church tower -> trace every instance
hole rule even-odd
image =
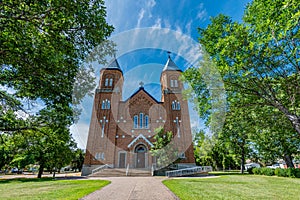
[[[117,127],[117,123],[115,120],[113,108],[118,106],[120,101],[122,100],[123,78],[123,73],[116,58],[114,58],[107,67],[101,69],[100,74],[100,78],[99,85],[95,92],[95,95],[93,104],[92,115],[89,130],[86,154],[84,162],[83,170],[87,170],[82,174],[89,174],[92,169],[105,164],[109,163],[113,163],[115,147],[115,142]]]
[[[182,71],[173,61],[169,54],[167,62],[162,72],[160,80],[161,84],[162,97],[161,101],[163,104],[167,114],[167,119],[165,124],[164,129],[168,131],[172,131],[174,136],[173,140],[178,148],[178,154],[181,159],[180,163],[195,163],[192,143],[192,139],[188,106],[188,102],[183,97],[182,92],[184,88],[180,78]]]

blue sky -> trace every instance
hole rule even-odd
[[[229,16],[236,21],[241,21],[246,4],[250,2],[249,0],[181,0],[110,0],[105,3],[107,10],[107,19],[108,23],[114,26],[115,30],[111,37],[112,41],[117,41],[118,45],[118,50],[117,57],[123,71],[125,80],[123,98],[126,99],[139,87],[138,83],[141,81],[145,82],[145,89],[158,100],[160,100],[160,93],[159,76],[163,67],[167,60],[167,50],[171,51],[171,57],[179,67],[183,70],[192,65],[196,65],[199,58],[199,53],[194,53],[190,51],[190,46],[197,44],[197,39],[198,35],[197,31],[197,27],[205,28],[210,22],[209,20],[211,16],[216,16],[221,13]],[[91,114],[92,98],[86,98],[82,105],[83,112],[78,123],[70,128],[74,137],[80,148],[85,148]],[[192,127],[203,127],[203,123],[199,118],[195,112],[190,109],[191,121]],[[94,69],[99,72],[102,66],[95,64]],[[143,31],[152,32],[149,35]],[[97,76],[97,84],[99,79]]]

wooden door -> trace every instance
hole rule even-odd
[[[125,168],[126,153],[120,153],[119,156],[119,168]]]

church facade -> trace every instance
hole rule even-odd
[[[156,165],[156,159],[150,152],[153,145],[156,128],[163,127],[165,131],[172,131],[173,137],[171,142],[176,148],[176,153],[179,159],[178,165],[186,166],[195,165],[189,114],[187,101],[182,96],[183,85],[179,79],[182,72],[169,56],[161,75],[160,80],[162,97],[160,101],[151,96],[145,89],[141,81],[140,86],[127,100],[122,100],[123,81],[124,83],[123,73],[116,58],[105,68],[101,69],[99,85],[95,93],[92,111],[92,115],[89,129],[88,138],[84,163],[82,171],[82,175],[92,174],[92,170],[104,165],[108,165],[114,168],[133,168],[150,169]]]

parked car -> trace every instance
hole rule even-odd
[[[251,168],[260,168],[260,164],[256,163],[250,163],[245,165],[245,170],[247,170]]]
[[[267,168],[273,168],[271,169],[281,168],[279,163],[275,163],[277,164],[273,164],[272,166],[267,166]]]

